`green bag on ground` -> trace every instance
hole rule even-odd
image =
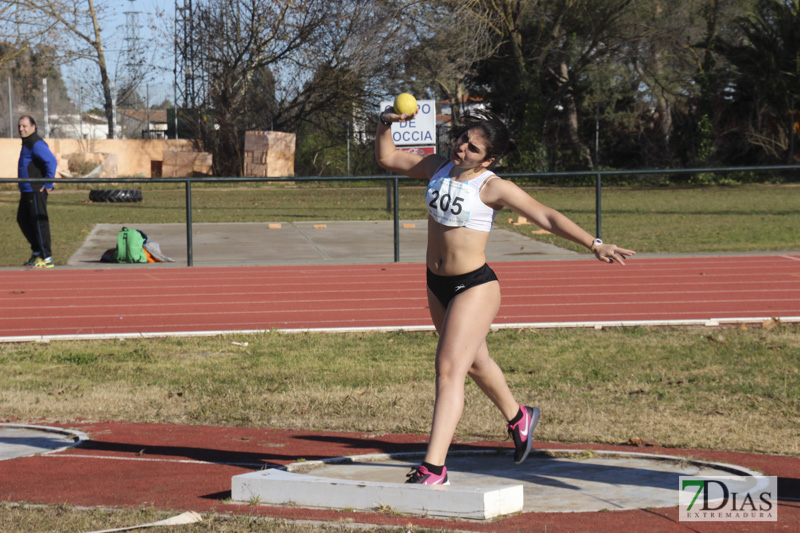
[[[115,253],[115,258],[118,263],[147,263],[147,258],[143,248],[146,237],[140,231],[124,227],[119,233],[117,239],[117,245]]]

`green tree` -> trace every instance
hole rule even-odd
[[[484,10],[498,10],[500,23],[495,26],[495,35],[500,43],[498,54],[481,63],[476,83],[488,88],[497,111],[509,117],[516,130],[521,149],[515,164],[527,170],[538,168],[591,168],[593,162],[587,141],[589,132],[582,131],[587,75],[594,65],[620,46],[620,28],[632,0],[544,0],[536,2],[495,2],[488,0],[480,2]],[[542,150],[542,141],[547,147],[547,151]]]
[[[728,89],[729,107],[743,124],[743,139],[750,147],[756,147],[763,160],[781,160],[787,156],[790,135],[793,124],[789,114],[792,98],[800,95],[800,0],[759,0],[752,14],[739,16],[734,23],[738,33],[737,38],[718,38],[713,41],[713,50],[722,56],[736,69]]]

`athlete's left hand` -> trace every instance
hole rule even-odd
[[[632,250],[625,249],[613,244],[602,244],[595,247],[594,252],[597,259],[608,263],[614,263],[615,261],[622,265],[625,265],[625,259],[637,253]]]

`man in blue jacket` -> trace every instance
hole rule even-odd
[[[48,194],[54,187],[52,180],[55,176],[57,161],[47,145],[38,134],[34,119],[26,115],[19,119],[18,128],[22,143],[18,166],[18,178],[32,178],[31,182],[18,183],[21,195],[17,216],[17,221],[32,250],[32,256],[24,265],[36,269],[48,269],[54,266],[51,253],[51,243],[47,203]]]

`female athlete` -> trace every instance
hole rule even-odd
[[[547,231],[585,246],[601,261],[623,265],[626,258],[636,252],[598,240],[561,213],[538,202],[512,182],[499,178],[492,171],[499,159],[515,148],[515,142],[501,119],[489,112],[479,112],[466,116],[448,157],[412,154],[397,150],[391,136],[390,123],[411,120],[416,115],[399,115],[390,109],[381,113],[376,133],[375,156],[381,167],[399,174],[429,180],[426,197],[428,211],[427,268],[427,290],[430,313],[439,337],[435,361],[436,393],[430,438],[424,462],[409,473],[407,483],[430,484],[449,484],[445,460],[463,410],[465,379],[468,374],[497,407],[507,421],[507,429],[515,444],[514,462],[522,463],[530,453],[533,431],[540,417],[539,408],[520,405],[511,393],[501,369],[489,355],[486,338],[500,305],[500,288],[496,275],[486,263],[486,244],[496,214],[503,208],[509,208]]]

